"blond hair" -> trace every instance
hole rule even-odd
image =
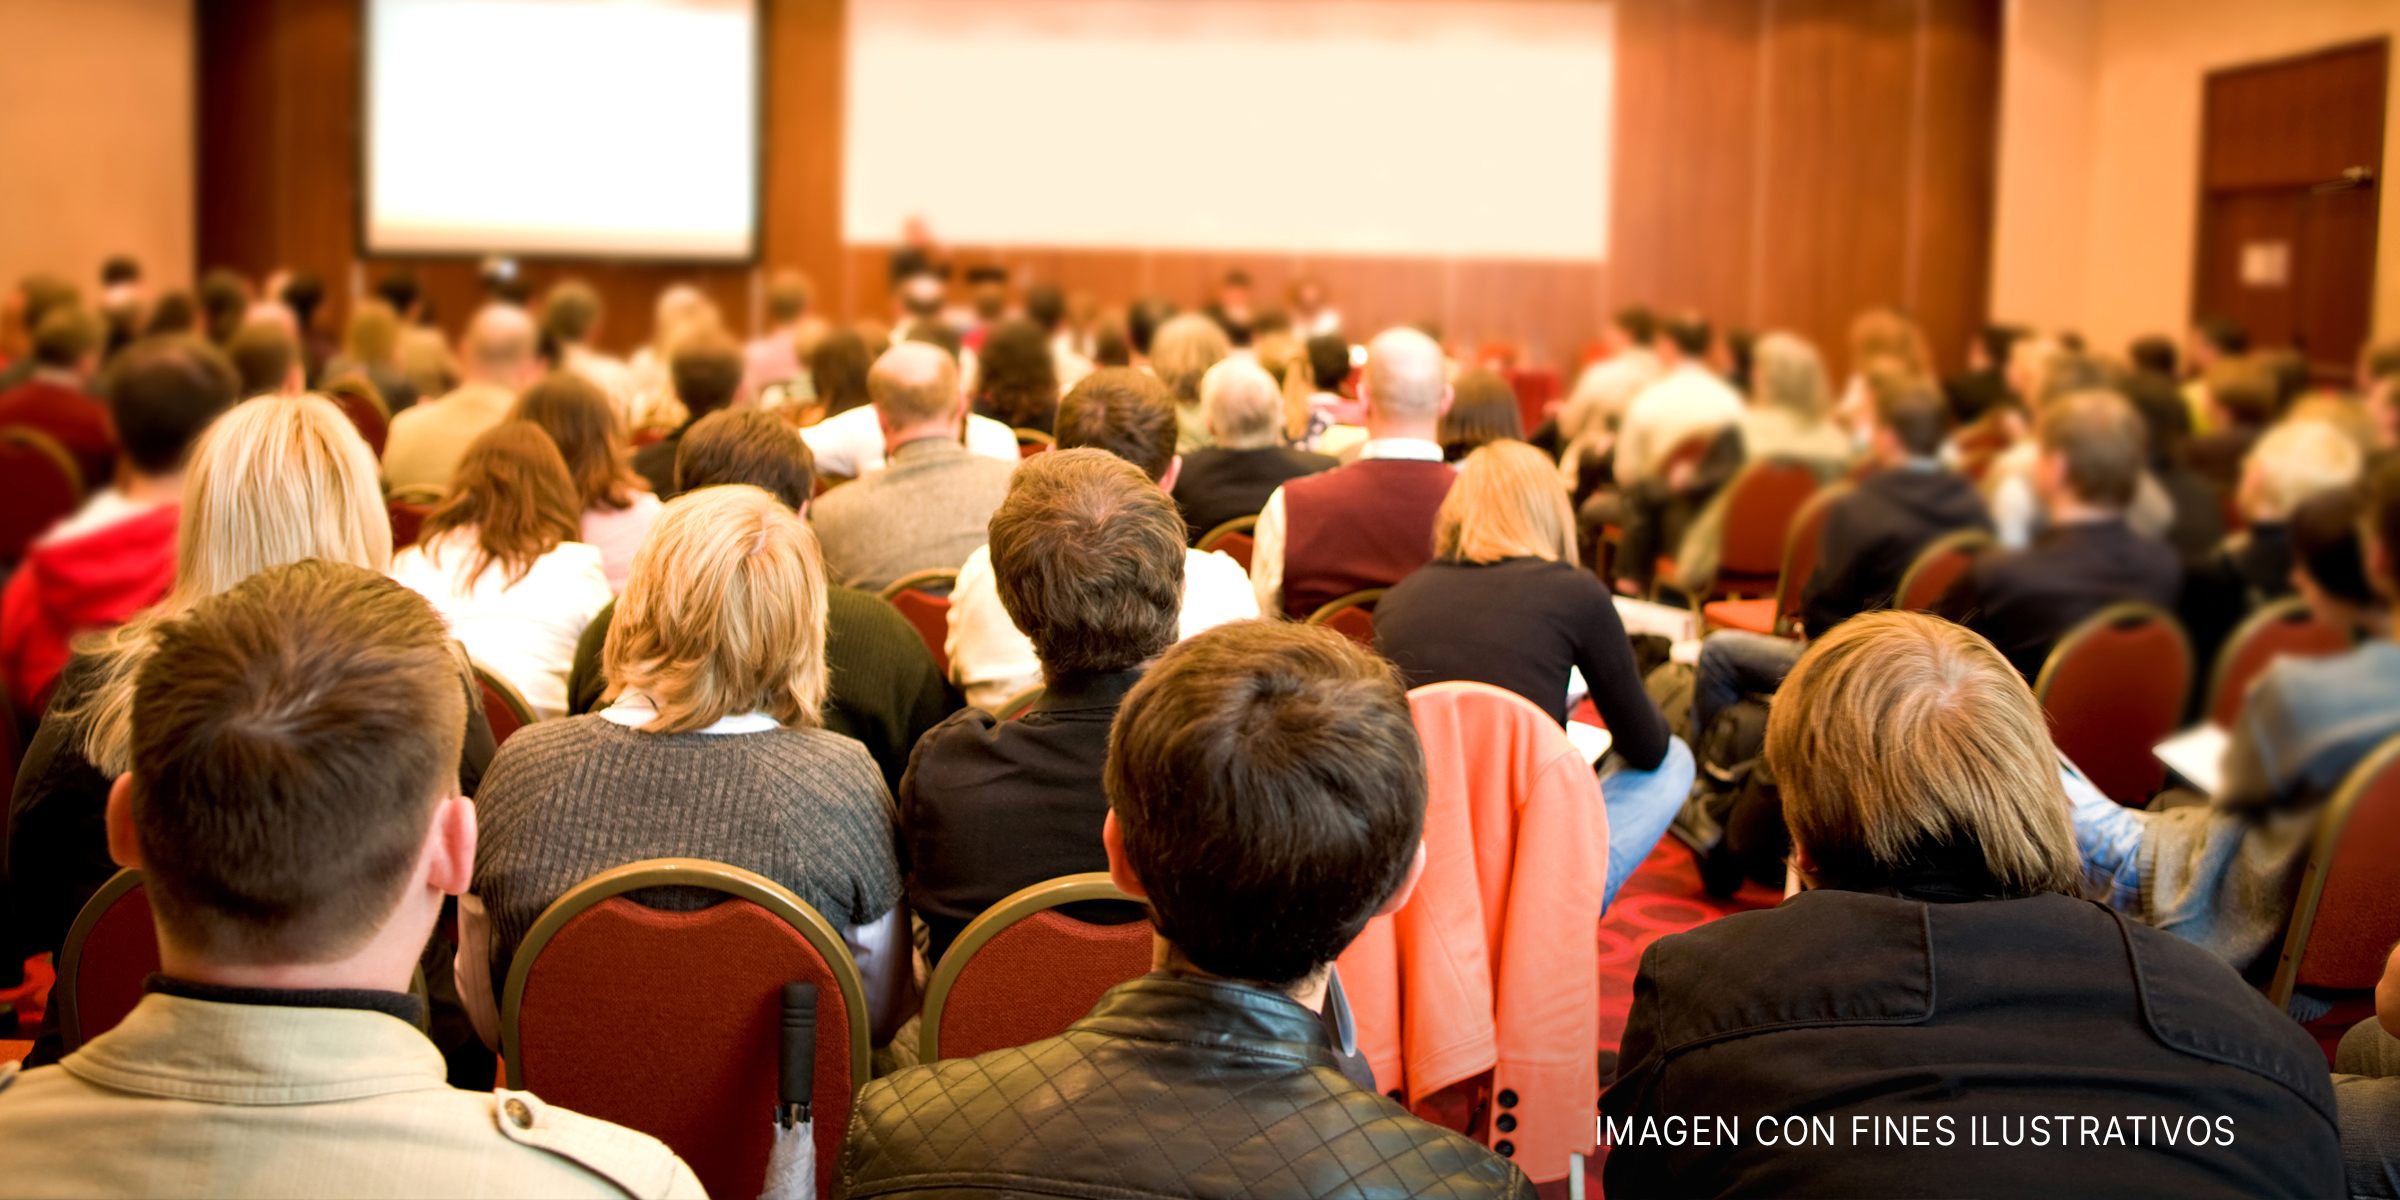
[[[1208,317],[1196,314],[1186,314],[1169,319],[1154,333],[1149,359],[1152,372],[1169,388],[1178,404],[1188,406],[1199,403],[1202,379],[1209,369],[1232,353],[1231,343],[1222,327]]]
[[[1503,440],[1488,443],[1467,455],[1435,518],[1434,555],[1447,562],[1487,563],[1514,557],[1534,557],[1576,564],[1576,519],[1557,468],[1539,451],[1522,442]]]
[[[354,308],[347,325],[345,337],[345,354],[360,366],[392,364],[396,361],[400,335],[400,324],[396,313],[388,303],[379,299],[362,301]]]
[[[2352,486],[2361,476],[2365,458],[2357,443],[2329,422],[2313,419],[2283,421],[2270,429],[2249,452],[2239,490],[2240,506],[2255,519],[2279,521],[2316,493]]]
[[[690,492],[667,505],[634,558],[603,652],[603,670],[613,693],[636,692],[650,700],[657,714],[643,729],[676,734],[702,729],[729,715],[763,711],[787,727],[818,727],[829,681],[825,661],[826,578],[817,540],[805,524],[771,494],[749,485],[723,485]]]
[[[135,675],[153,650],[160,623],[270,567],[315,557],[383,572],[391,559],[391,530],[379,487],[376,458],[346,416],[320,395],[295,397],[263,396],[235,406],[208,427],[195,447],[183,486],[174,583],[166,597],[155,607],[115,630],[96,635],[77,649],[97,659],[99,683],[86,701],[53,717],[83,722],[83,755],[107,777],[130,770],[130,721]]]
[[[1886,886],[1911,866],[1976,860],[2002,895],[2079,892],[2081,866],[2054,746],[2042,711],[2022,677],[1988,641],[1965,628],[1928,615],[1886,610],[1856,616],[1812,642],[1778,692],[1768,724],[1764,754],[1776,777],[1801,872],[1814,885],[1854,888]]]

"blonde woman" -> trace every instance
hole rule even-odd
[[[131,768],[131,709],[135,678],[150,657],[159,624],[268,567],[316,557],[382,572],[391,557],[390,531],[373,455],[342,412],[320,397],[264,397],[235,406],[214,421],[197,443],[184,477],[174,583],[164,601],[123,627],[84,641],[68,664],[18,774],[5,892],[0,894],[0,950],[12,964],[41,951],[57,951],[82,904],[114,871],[101,821],[111,781]],[[462,790],[473,795],[494,749],[479,703],[470,702],[460,770]],[[473,695],[461,655],[462,688]]]
[[[745,484],[698,490],[669,503],[637,557],[608,634],[602,662],[615,703],[594,714],[526,727],[508,741],[478,798],[481,834],[472,895],[463,900],[459,989],[486,1040],[496,1045],[495,1002],[516,947],[539,914],[568,888],[600,871],[649,857],[691,857],[728,863],[773,879],[847,930],[871,981],[870,1002],[882,1037],[897,1025],[890,1009],[904,1009],[909,954],[890,799],[877,765],[862,744],[823,729],[827,582],[815,538],[798,516],[767,492]],[[657,907],[685,907],[661,896]]]
[[[1176,453],[1187,454],[1212,444],[1201,404],[1201,384],[1209,369],[1232,353],[1231,344],[1222,326],[1204,315],[1188,314],[1170,319],[1160,326],[1153,338],[1149,356],[1150,368],[1174,396],[1178,430]]]
[[[1574,515],[1556,469],[1542,453],[1523,443],[1499,440],[1469,453],[1436,516],[1433,560],[1392,587],[1375,607],[1376,649],[1399,666],[1409,686],[1456,680],[1487,683],[1517,693],[1565,725],[1578,675],[1613,737],[1614,772],[1602,780],[1611,829],[1607,894],[1611,896],[1664,831],[1693,780],[1693,758],[1646,693],[1612,597],[1600,579],[1576,565]]]

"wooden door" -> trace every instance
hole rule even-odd
[[[2205,83],[2202,181],[2192,316],[2230,318],[2244,325],[2257,347],[2296,346],[2324,379],[2345,379],[2368,332],[2375,256],[2388,52],[2387,41],[2380,39],[2290,59],[2213,72]]]

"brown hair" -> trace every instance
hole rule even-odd
[[[1912,869],[1951,866],[1998,894],[2079,893],[2081,867],[2058,763],[2043,712],[2022,677],[1990,643],[1964,627],[1924,614],[1885,610],[1858,615],[1813,641],[1780,688],[1769,719],[1764,752],[1781,788],[1785,817],[1806,877],[1816,885],[1862,890],[1886,886]]]
[[[540,330],[562,345],[583,342],[599,319],[601,306],[598,294],[592,286],[578,279],[569,278],[553,285],[544,296],[539,318]]]
[[[827,333],[807,355],[807,362],[817,401],[824,405],[824,415],[828,417],[868,404],[870,400],[868,377],[872,362],[866,343],[857,332],[847,329],[837,329]]]
[[[687,334],[676,341],[669,363],[675,397],[695,419],[728,406],[736,396],[745,370],[740,350],[730,337],[710,325]]]
[[[1456,462],[1483,445],[1499,441],[1522,441],[1524,436],[1518,399],[1507,381],[1491,370],[1478,368],[1461,373],[1453,383],[1453,403],[1440,417],[1436,439],[1442,445],[1446,460]]]
[[[1162,479],[1174,460],[1177,428],[1173,402],[1164,384],[1150,374],[1131,368],[1105,368],[1084,377],[1061,402],[1054,423],[1057,448],[1093,447],[1104,450],[1141,469],[1154,483]]]
[[[1048,679],[1070,671],[1123,671],[1157,655],[1176,639],[1182,602],[1187,531],[1171,499],[1135,467],[1103,449],[1062,449],[1034,456],[1016,467],[1008,494],[989,522],[990,557],[1004,609],[1034,646]]]
[[[400,329],[397,315],[389,304],[379,299],[366,299],[353,308],[346,327],[344,348],[347,356],[360,366],[393,364],[397,357]]]
[[[104,334],[101,321],[77,304],[55,306],[32,328],[32,357],[40,364],[56,368],[72,368],[100,348]]]
[[[1014,320],[1001,323],[990,330],[979,352],[975,399],[985,414],[1013,427],[1039,427],[1053,422],[1059,401],[1058,374],[1045,331],[1028,321]]]
[[[1177,404],[1197,404],[1200,384],[1208,369],[1231,354],[1232,346],[1222,326],[1204,315],[1187,314],[1169,319],[1153,335],[1149,352],[1151,367]]]
[[[691,425],[679,442],[673,473],[678,495],[725,484],[747,484],[764,490],[797,512],[814,494],[813,454],[797,432],[772,414],[747,409],[716,412]]]
[[[334,961],[352,953],[381,926],[414,868],[436,802],[455,793],[466,702],[459,661],[441,619],[423,597],[362,567],[310,559],[266,569],[162,626],[137,678],[132,708],[133,809],[152,909],[164,937],[215,962],[259,965]]]
[[[503,567],[508,586],[523,580],[537,560],[565,542],[580,538],[580,518],[574,482],[558,450],[541,428],[526,420],[504,420],[471,443],[450,479],[448,498],[422,521],[419,543],[429,548],[443,534],[462,529],[472,532],[476,553],[466,579],[476,579],[495,564]]]
[[[548,435],[568,468],[580,511],[602,508],[621,512],[633,505],[635,492],[644,488],[643,480],[634,472],[622,416],[597,384],[574,370],[552,371],[523,392],[510,417],[535,424]]]
[[[299,357],[298,348],[289,332],[280,323],[270,320],[253,320],[243,323],[226,344],[225,352],[240,377],[244,396],[277,391],[283,387]]]
[[[2092,390],[2064,396],[2046,405],[2038,418],[2037,435],[2042,450],[2064,458],[2068,486],[2086,503],[2122,508],[2132,503],[2147,459],[2148,428],[2129,403],[2113,392]]]

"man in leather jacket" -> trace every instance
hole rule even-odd
[[[1151,907],[1156,970],[1110,991],[1088,1016],[1055,1039],[913,1068],[871,1083],[861,1092],[842,1161],[845,1193],[852,1198],[994,1193],[1105,1197],[1531,1197],[1534,1189],[1517,1168],[1478,1143],[1427,1123],[1345,1077],[1321,1016],[1332,962],[1373,916],[1404,904],[1424,866],[1425,769],[1405,696],[1390,666],[1323,628],[1245,621],[1216,628],[1171,648],[1125,697],[1113,730],[1104,784],[1112,807],[1102,830],[1113,881]]]

